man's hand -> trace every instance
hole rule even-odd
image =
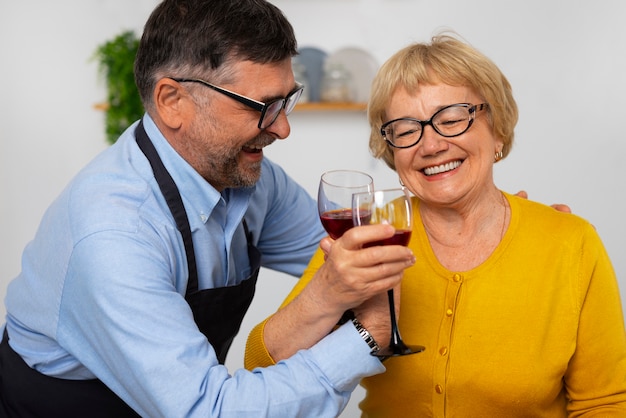
[[[327,259],[299,295],[270,318],[265,325],[264,338],[267,350],[275,361],[290,357],[299,349],[308,348],[332,331],[345,311],[354,308],[358,318],[376,340],[380,340],[385,344],[390,336],[389,308],[386,291],[400,285],[404,270],[415,263],[415,257],[409,248],[398,245],[375,246],[364,248],[364,244],[392,237],[396,230],[389,225],[368,225],[352,228],[336,241],[326,237],[319,243]]]
[[[350,229],[342,237],[335,241],[325,238],[319,245],[327,256],[325,262],[309,285],[307,290],[318,289],[315,293],[320,296],[318,302],[322,306],[334,307],[341,314],[347,309],[354,308],[374,296],[383,293],[399,284],[405,269],[415,263],[415,259],[410,249],[402,246],[378,246],[363,248],[366,243],[376,241],[392,236],[396,231],[390,225],[369,225]]]

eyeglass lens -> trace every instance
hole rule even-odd
[[[267,104],[265,111],[261,116],[261,120],[259,124],[259,129],[264,129],[274,123],[282,109],[285,108],[285,114],[289,115],[294,108],[302,93],[303,88],[299,88],[290,94],[290,95],[283,99],[278,99]]]
[[[453,137],[463,134],[471,125],[474,117],[474,113],[476,106],[465,104],[455,104],[441,109],[432,116],[430,120],[426,121],[420,121],[416,119],[408,118],[402,118],[387,123],[383,125],[382,132],[386,140],[396,147],[410,147],[418,143],[422,136],[425,125],[431,125],[437,133],[445,137]]]

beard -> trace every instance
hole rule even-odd
[[[259,179],[261,174],[262,159],[246,158],[245,154],[256,153],[262,153],[262,148],[273,143],[276,139],[271,135],[263,131],[242,145],[242,137],[228,135],[231,128],[220,127],[213,118],[208,117],[197,121],[190,126],[185,139],[182,143],[191,164],[201,176],[217,190],[221,191],[227,188],[241,188],[254,186]]]
[[[221,170],[221,178],[226,180],[227,187],[234,188],[252,187],[260,179],[262,161],[251,163],[241,164],[236,156],[224,159],[220,165]]]
[[[261,174],[262,160],[251,162],[241,157],[241,153],[250,152],[273,143],[276,139],[265,133],[261,134],[250,140],[242,147],[230,147],[224,144],[234,144],[241,143],[235,137],[219,146],[211,146],[205,150],[205,154],[202,159],[204,160],[206,169],[204,176],[216,189],[221,190],[228,188],[241,188],[254,186],[259,179]],[[255,152],[263,152],[259,150]]]

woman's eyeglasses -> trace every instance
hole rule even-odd
[[[440,135],[444,137],[455,137],[464,133],[470,128],[474,121],[476,112],[480,111],[488,107],[487,103],[476,105],[465,103],[460,103],[447,106],[435,112],[429,120],[423,121],[412,118],[401,118],[392,120],[383,124],[380,130],[381,134],[388,144],[396,148],[408,148],[414,146],[421,140],[425,126],[429,125]]]

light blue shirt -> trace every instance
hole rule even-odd
[[[30,366],[45,374],[68,379],[100,379],[135,410],[145,417],[193,417],[335,416],[346,406],[350,393],[362,378],[385,370],[377,359],[369,355],[369,348],[349,322],[314,346],[273,367],[252,371],[238,370],[232,376],[218,363],[214,350],[197,327],[184,296],[187,283],[187,263],[182,239],[147,161],[134,139],[135,124],[112,146],[103,152],[79,173],[46,212],[35,237],[24,250],[21,274],[9,284],[6,300],[7,326],[11,346]],[[317,214],[315,201],[278,166],[264,158],[261,177],[256,186],[248,189],[230,189],[220,194],[176,153],[146,114],[144,127],[179,189],[192,230],[200,289],[237,284],[250,275],[246,240],[241,223],[244,215],[265,267],[300,276],[324,234]]]

